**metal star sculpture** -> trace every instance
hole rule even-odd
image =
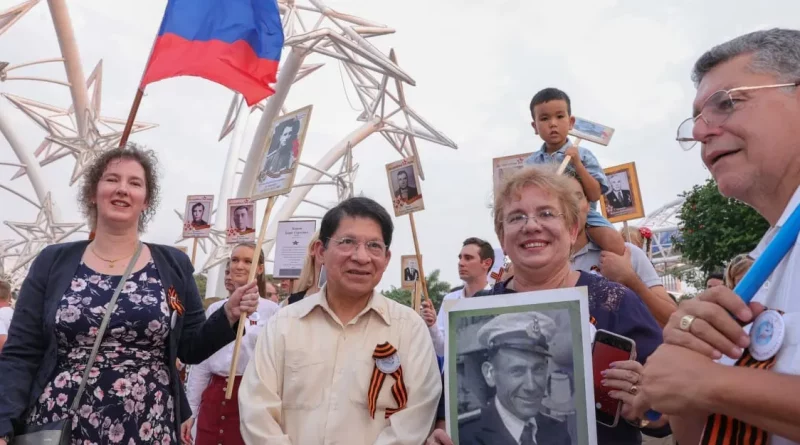
[[[76,117],[72,106],[66,109],[8,94],[2,95],[30,118],[48,134],[34,153],[42,167],[68,156],[72,156],[76,161],[70,181],[71,186],[82,176],[87,166],[102,152],[117,147],[126,121],[122,119],[101,117],[102,81],[102,59],[87,79],[87,86],[90,96],[90,109],[87,114],[89,121],[87,126],[89,130],[85,138],[78,137]],[[157,124],[135,122],[131,133],[135,133],[155,128]],[[12,180],[26,174],[24,166],[14,175]]]
[[[48,193],[34,222],[20,222],[4,221],[8,227],[24,239],[15,262],[10,271],[11,273],[23,267],[39,254],[45,247],[62,241],[85,226],[85,223],[58,223],[54,221],[51,198]]]
[[[347,152],[342,160],[339,173],[333,178],[336,183],[338,201],[341,202],[349,198],[352,198],[354,194],[354,183],[357,173],[359,165],[353,163],[354,160],[351,146],[349,146]]]
[[[416,158],[421,179],[425,179],[423,167],[417,149],[417,138],[452,148],[457,150],[457,145],[450,139],[431,125],[413,109],[407,105],[402,83],[394,78],[394,92],[390,91],[390,76],[386,75],[379,81],[368,71],[357,65],[343,64],[348,72],[364,109],[358,120],[364,122],[379,116],[383,124],[380,133],[398,152],[404,159],[412,156]],[[397,63],[397,56],[392,48],[389,58],[393,63]],[[392,119],[398,115],[402,117],[402,122],[396,122]]]
[[[0,36],[35,6],[39,3],[39,0],[29,0],[10,8],[0,13]]]

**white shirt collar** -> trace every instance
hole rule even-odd
[[[798,187],[784,210],[776,225],[776,226],[770,228],[765,234],[757,246],[749,255],[756,260],[763,252],[774,237],[780,227],[787,221],[789,217],[798,206],[800,206],[800,187]]]
[[[495,397],[494,403],[500,417],[507,430],[518,444],[520,443],[520,436],[521,436],[526,423],[518,418],[503,406],[497,397]],[[531,418],[528,422],[532,423],[533,427],[533,431],[532,432],[534,443],[536,442],[536,436],[538,428],[535,418]]]

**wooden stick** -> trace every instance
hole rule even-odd
[[[412,306],[414,310],[419,314],[421,310],[421,301],[422,295],[421,288],[421,284],[419,280],[415,281],[414,291],[412,295]]]
[[[557,171],[557,174],[563,174],[567,167],[571,161],[571,156],[567,155],[562,162]],[[574,144],[573,142],[573,146],[577,149],[582,141],[582,139],[580,138],[576,138]]]
[[[626,242],[630,243],[631,241],[630,234],[628,230],[628,225],[627,221],[623,221],[623,230],[624,228]]]
[[[132,131],[133,124],[143,97],[144,92],[144,88],[139,88],[136,94],[125,126],[120,140],[119,146],[120,148],[125,146]]]
[[[269,220],[269,217],[277,197],[273,196],[268,199],[267,205],[262,219],[258,238],[253,256],[249,277],[247,283],[252,282],[256,277],[261,250]],[[232,360],[230,368],[225,396],[227,400],[231,400],[235,380],[241,343],[247,318],[246,314],[242,313],[240,317],[234,349]]]
[[[422,288],[423,294],[428,302],[432,304],[432,303],[428,294],[427,284],[422,262],[416,229],[414,215],[413,213],[409,213],[409,217],[415,249],[421,284],[422,282]]]
[[[197,247],[198,245],[198,238],[195,237],[194,239],[192,251],[191,260],[193,267],[195,264]]]

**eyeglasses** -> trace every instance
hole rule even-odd
[[[532,219],[542,225],[551,224],[565,214],[561,213],[555,213],[554,211],[547,209],[549,210],[541,210],[534,215],[530,215],[519,213],[512,214],[507,217],[504,222],[505,227],[512,229],[520,229],[527,225],[528,221]]]
[[[363,244],[368,254],[377,258],[382,258],[386,253],[387,247],[384,243],[377,241],[372,241],[360,242],[351,238],[345,238],[339,239],[329,238],[329,240],[334,242],[336,249],[341,252],[349,255],[353,253]]]
[[[693,133],[695,124],[698,119],[702,119],[708,127],[718,127],[724,123],[736,109],[736,104],[741,100],[733,98],[732,93],[743,91],[749,91],[765,89],[792,87],[800,86],[800,80],[793,83],[778,84],[759,86],[739,87],[728,90],[721,90],[716,92],[707,98],[697,116],[688,118],[681,123],[678,128],[676,139],[683,150],[687,151],[692,149],[698,141],[694,138]]]

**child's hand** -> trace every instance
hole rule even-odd
[[[580,157],[579,152],[577,148],[573,146],[569,146],[565,151],[565,155],[570,157],[570,163],[574,165],[577,165],[577,163],[580,163]]]

